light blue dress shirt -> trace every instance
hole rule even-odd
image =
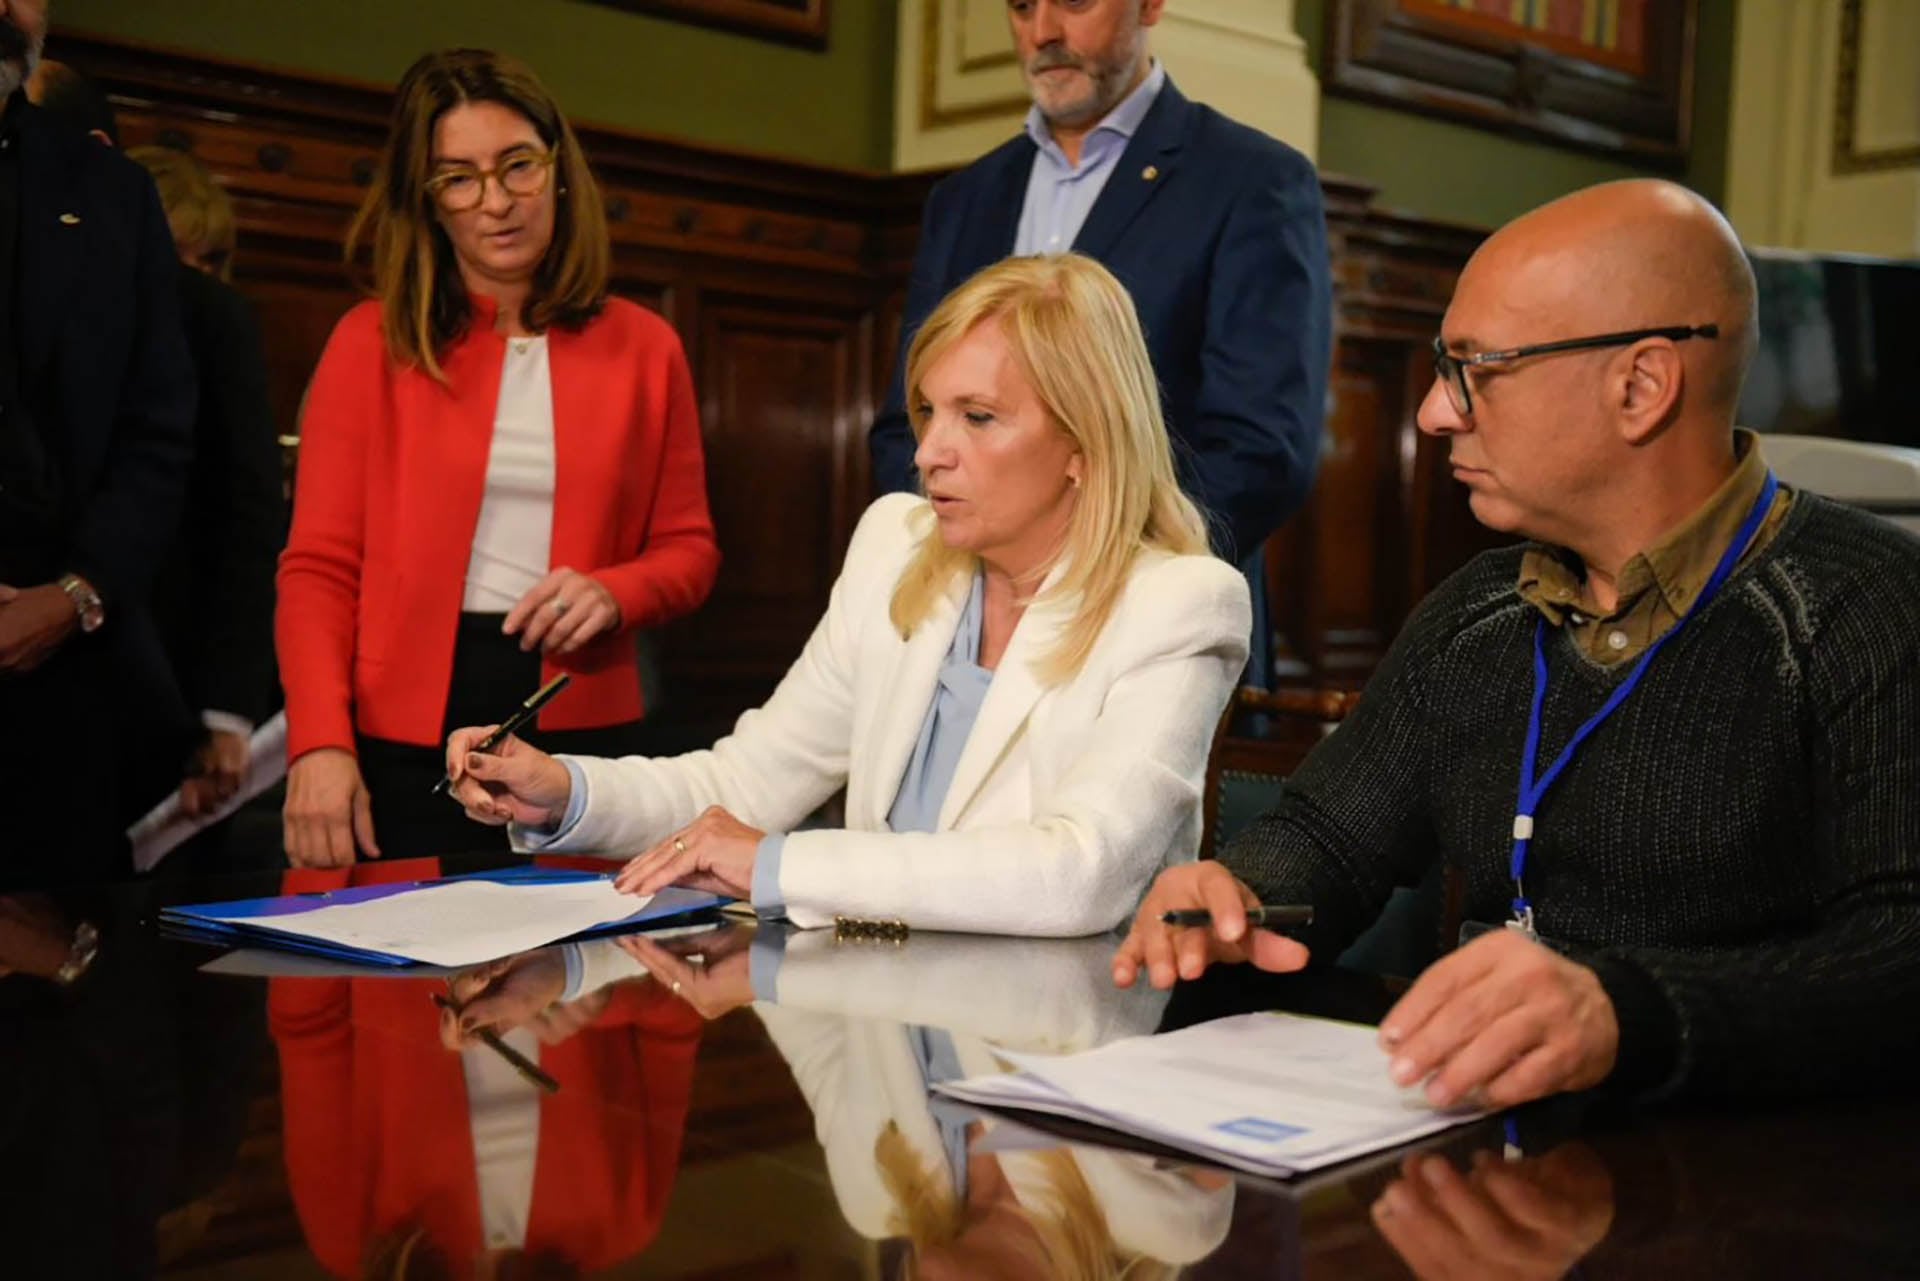
[[[1037,146],[1013,249],[1016,257],[1068,252],[1133,136],[1166,83],[1166,72],[1156,61],[1147,79],[1091,130],[1082,143],[1079,165],[1072,164],[1056,141],[1037,105],[1029,110],[1025,131]]]

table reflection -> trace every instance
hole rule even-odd
[[[838,1205],[849,1223],[867,1239],[893,1243],[903,1274],[928,1281],[1044,1277],[1168,1277],[1217,1248],[1231,1219],[1235,1185],[1225,1176],[1097,1147],[1051,1144],[1035,1151],[1008,1147],[999,1123],[936,1099],[930,1088],[939,1081],[1004,1070],[996,1050],[1071,1052],[1155,1029],[1163,1012],[1163,996],[1115,990],[1109,977],[1107,940],[1012,941],[984,948],[974,938],[922,937],[899,949],[883,944],[842,947],[816,933],[787,938],[777,969],[775,1000],[754,1007],[812,1109]]]
[[[275,978],[268,983],[270,1025],[280,1065],[287,1173],[301,1228],[314,1255],[337,1277],[578,1277],[643,1252],[659,1231],[677,1169],[702,1019],[644,975],[624,972],[615,943],[604,941],[572,947],[587,974],[611,979],[568,994],[568,949],[545,949],[451,978]],[[558,1082],[558,1092],[546,1094],[471,1033],[484,1025]],[[460,1019],[436,1006],[433,998],[452,989],[466,1008]]]
[[[1232,1177],[1080,1126],[991,1117],[935,1098],[938,1080],[999,1070],[998,1051],[1069,1052],[1206,1018],[1271,1007],[1366,1021],[1395,995],[1376,979],[1334,971],[1270,977],[1227,968],[1169,996],[1111,987],[1108,944],[915,935],[898,946],[740,925],[671,939],[613,939],[540,950],[460,973],[394,977],[269,954],[222,958],[219,976],[199,972],[214,953],[164,940],[152,925],[158,901],[203,901],[306,887],[279,877],[0,900],[0,1277],[230,1281],[231,1277],[601,1277],[1154,1278],[1211,1281],[1396,1278],[1920,1276],[1920,1241],[1906,1225],[1920,1191],[1911,1151],[1920,1104],[1889,1096],[1761,1108],[1627,1110],[1594,1098],[1559,1099],[1422,1144],[1286,1184]],[[561,1086],[547,1095],[479,1038],[490,1029]],[[82,923],[97,926],[97,954],[63,983]],[[432,874],[418,864],[355,872],[360,877]]]

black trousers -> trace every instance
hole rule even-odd
[[[505,829],[472,822],[448,796],[431,794],[445,770],[443,746],[427,748],[361,736],[357,740],[360,767],[370,795],[375,835],[384,859],[505,851],[508,847]],[[520,652],[517,639],[501,634],[501,614],[463,614],[460,623],[448,703],[441,731],[441,742],[457,728],[498,723],[540,686],[540,654]],[[643,720],[588,730],[544,733],[533,728],[522,737],[545,752],[611,756],[653,753],[652,735]]]

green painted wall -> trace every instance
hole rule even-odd
[[[1724,196],[1735,0],[1702,0],[1695,59],[1694,139],[1688,169],[1681,175],[1639,168],[1571,148],[1522,140],[1482,129],[1327,94],[1323,95],[1318,163],[1324,169],[1379,186],[1379,204],[1428,217],[1492,227],[1554,197],[1593,183],[1657,172],[1680,178],[1715,202]],[[1297,23],[1315,69],[1321,66],[1326,0],[1297,0]]]
[[[390,85],[416,56],[433,47],[461,44],[493,48],[520,56],[535,68],[576,120],[829,165],[884,170],[891,157],[896,0],[833,0],[828,49],[816,52],[624,11],[585,0],[52,0],[57,25],[260,64]]]

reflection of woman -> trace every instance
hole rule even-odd
[[[916,1278],[990,1281],[994,1278],[1160,1278],[1214,1250],[1228,1230],[1234,1196],[1228,1180],[1157,1167],[1149,1158],[1088,1148],[993,1152],[981,1148],[992,1126],[932,1104],[928,1088],[941,1079],[1000,1071],[994,1047],[1065,1053],[1154,1029],[1163,1002],[1145,993],[1115,992],[1107,973],[1108,948],[1099,940],[1043,942],[916,937],[904,952],[826,947],[821,934],[793,939],[772,980],[780,1000],[755,1006],[812,1109],[837,1200],[852,1227],[871,1239],[905,1239]],[[938,1025],[889,1021],[893,1018],[935,1019]]]
[[[440,853],[492,843],[431,794],[448,728],[500,716],[563,669],[574,683],[542,712],[534,740],[560,749],[636,751],[644,708],[633,633],[688,613],[704,599],[717,570],[694,395],[680,342],[660,317],[607,295],[610,252],[602,202],[578,143],[551,96],[522,65],[490,53],[454,49],[422,57],[402,79],[381,169],[348,241],[370,238],[379,297],[348,312],[331,337],[308,394],[292,533],[281,567],[277,638],[288,709],[287,853],[297,865],[343,865],[360,853]]]
[[[1088,258],[1014,259],[987,269],[945,301],[916,336],[908,363],[927,501],[896,495],[873,504],[857,529],[825,617],[772,699],[711,750],[670,759],[557,760],[512,742],[498,756],[468,756],[476,731],[456,733],[447,751],[458,797],[476,819],[523,824],[532,847],[608,850],[655,846],[628,868],[621,886],[644,893],[677,882],[751,898],[755,907],[816,926],[841,913],[940,929],[1055,935],[1091,934],[1121,921],[1158,867],[1191,857],[1198,840],[1200,786],[1212,728],[1244,660],[1249,608],[1243,579],[1209,555],[1199,513],[1178,489],[1150,363],[1130,300],[1115,278]],[[844,784],[849,831],[792,831]]]
[[[700,1018],[648,979],[563,997],[564,967],[538,954],[496,980],[506,999],[539,989],[539,1019],[519,1028],[490,1019],[513,1045],[561,1083],[560,1092],[544,1095],[483,1046],[467,1045],[449,1054],[443,1017],[431,999],[444,983],[400,978],[271,980],[268,1013],[279,1050],[289,1182],[308,1245],[334,1275],[398,1277],[524,1275],[573,1276],[611,1266],[642,1251],[658,1233],[677,1169],[700,1029]],[[412,861],[405,878],[433,874],[432,861]]]

